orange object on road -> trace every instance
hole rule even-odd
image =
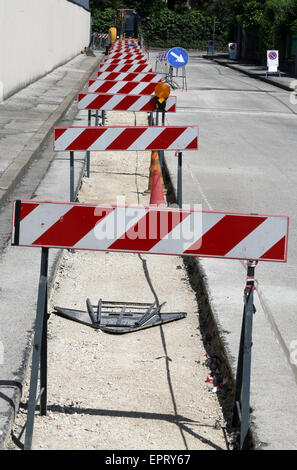
[[[167,83],[163,82],[161,82],[157,84],[155,88],[155,94],[159,99],[163,99],[163,100],[168,98],[170,94],[170,87]]]
[[[153,179],[151,193],[150,201],[150,205],[165,206],[166,206],[166,202],[164,196],[161,183],[161,179],[159,174],[157,170],[155,170],[153,174]]]
[[[164,183],[161,168],[160,166],[159,155],[158,151],[152,151],[151,156],[150,172],[149,177],[148,191],[151,191],[152,187],[154,170],[155,171],[157,171],[160,177],[160,180],[162,189],[164,189]]]

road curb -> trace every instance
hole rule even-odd
[[[190,282],[196,294],[199,311],[199,316],[203,324],[204,334],[207,329],[207,335],[211,337],[211,345],[222,362],[222,375],[227,381],[228,386],[233,388],[227,403],[218,396],[227,424],[231,427],[230,404],[233,413],[233,405],[236,377],[236,372],[232,366],[234,359],[228,347],[227,343],[224,339],[224,335],[217,321],[216,309],[213,303],[213,296],[210,288],[207,274],[198,257],[186,257],[182,256],[183,262],[187,269]],[[250,448],[260,450],[260,441],[257,439],[254,422],[255,418],[251,413],[250,420],[250,424],[248,436]],[[173,182],[172,176],[166,163],[166,157],[165,155],[163,170],[165,174],[166,185],[169,186],[168,190],[172,193],[174,201],[177,202],[177,192]]]
[[[12,428],[21,400],[25,381],[27,377],[29,369],[31,365],[32,353],[32,346],[34,335],[34,327],[32,324],[32,329],[29,333],[27,339],[27,347],[24,349],[22,365],[18,372],[18,381],[6,387],[13,389],[13,392],[9,398],[8,403],[8,409],[4,426],[0,430],[0,451],[5,449],[6,443]],[[48,287],[48,297],[50,297],[56,276],[64,250],[58,250],[53,259],[49,264]],[[85,168],[85,165],[82,165],[77,182],[76,180],[75,194],[77,194],[81,186]],[[36,303],[37,301],[37,290],[36,292]]]
[[[270,84],[277,87],[285,90],[291,92],[295,91],[296,90],[288,86],[274,81],[268,78],[259,76],[259,75],[253,73],[242,69],[240,66],[227,63],[219,59],[211,58],[209,56],[209,58],[205,56],[204,58],[211,60],[221,65],[237,71],[242,73],[250,77]],[[294,78],[291,79],[294,80]]]
[[[9,166],[0,177],[0,206],[5,202],[24,174],[30,164],[41,148],[44,142],[49,136],[53,128],[68,110],[76,96],[82,89],[89,78],[94,72],[104,57],[100,55],[96,60],[92,67],[86,72],[78,83],[64,99],[58,107],[42,125],[30,140],[23,150],[18,155],[14,161]]]

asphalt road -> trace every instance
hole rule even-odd
[[[258,263],[256,275],[272,315],[289,351],[293,354],[294,343],[297,339],[296,295],[297,273],[296,225],[297,141],[297,106],[290,103],[290,93],[199,57],[191,53],[187,69],[188,91],[176,90],[178,101],[177,113],[165,116],[167,124],[175,125],[180,124],[199,125],[200,146],[198,152],[184,152],[183,191],[183,203],[202,204],[203,209],[290,215],[288,264],[268,263]],[[256,299],[257,312],[254,323],[253,367],[251,397],[258,445],[265,448],[296,448],[296,383],[294,375],[294,364],[288,367],[283,353],[278,347],[258,299]],[[240,333],[243,291],[245,284],[245,271],[240,261],[201,259],[200,263],[206,275],[213,308],[234,370]],[[167,154],[166,161],[174,184],[176,180],[176,158]]]

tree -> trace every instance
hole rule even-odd
[[[188,1],[186,0],[168,0],[167,3],[168,9],[174,11],[179,14],[182,14],[188,11],[189,10]]]
[[[124,1],[122,0],[90,0],[90,9],[93,13],[96,10],[100,10],[102,11],[108,8],[114,9],[115,10],[118,8],[124,8]]]
[[[92,27],[93,31],[100,33],[108,33],[110,27],[114,26],[115,10],[112,8],[106,8],[106,9],[102,11],[98,10],[95,9],[92,13]]]

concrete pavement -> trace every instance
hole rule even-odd
[[[166,123],[171,125],[186,124],[199,125],[200,147],[198,152],[184,152],[183,203],[201,203],[204,209],[290,215],[289,251],[287,264],[260,263],[255,271],[266,299],[271,317],[275,320],[289,352],[297,338],[296,303],[297,254],[296,245],[296,192],[297,174],[296,145],[297,108],[290,100],[290,93],[264,82],[255,80],[237,71],[224,67],[213,61],[204,60],[197,54],[191,54],[187,68],[188,91],[174,90],[178,105],[176,115],[166,115]],[[296,383],[294,373],[297,365],[291,364],[288,368],[285,356],[278,346],[270,327],[269,320],[256,297],[257,313],[254,318],[254,341],[253,345],[251,399],[253,428],[257,449],[296,449]],[[233,373],[235,373],[241,323],[246,272],[240,262],[209,259],[199,259],[198,268],[204,280],[204,294],[219,328],[221,339]],[[176,189],[176,159],[167,153],[165,158],[173,184]]]
[[[1,279],[0,292],[0,345],[1,349],[0,362],[0,449],[4,447],[18,408],[30,355],[30,348],[35,317],[40,258],[38,253],[31,250],[7,246],[11,223],[11,198],[35,199],[69,200],[69,153],[53,153],[52,131],[55,124],[78,125],[87,125],[87,112],[83,111],[77,113],[76,94],[82,90],[88,79],[98,67],[98,63],[103,59],[103,54],[99,53],[96,58],[80,55],[0,104],[0,118],[2,126],[0,131],[1,165],[1,182],[2,188],[0,218],[0,239],[1,243],[0,264]],[[85,153],[75,152],[75,183],[78,190],[84,167]],[[60,255],[60,250],[54,250],[50,255],[49,266],[50,278],[52,282]]]
[[[40,148],[43,142],[51,133],[54,126],[67,110],[92,73],[97,67],[103,56],[100,52],[95,58],[82,54],[15,94],[0,104],[0,146],[1,150],[0,169],[0,203],[18,183],[32,160]]]
[[[244,61],[232,60],[226,57],[226,58],[214,55],[214,56],[209,55],[204,57],[217,63],[238,71],[251,77],[269,83],[273,84],[273,85],[288,91],[295,91],[297,87],[296,77],[288,75],[284,72],[280,72],[280,74],[269,74],[266,78],[267,67],[253,64]]]

